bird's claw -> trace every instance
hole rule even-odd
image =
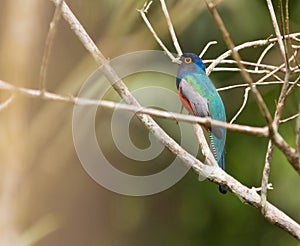
[[[252,187],[251,189],[256,191],[257,192],[261,192],[262,191],[262,187]],[[268,183],[270,184],[267,184],[267,190],[273,190],[274,189],[272,183]]]

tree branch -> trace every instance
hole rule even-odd
[[[261,210],[262,214],[265,214],[266,211],[265,210],[266,206],[267,198],[268,182],[270,173],[270,166],[272,159],[273,152],[274,146],[271,140],[269,140],[265,161],[262,178],[261,185]]]
[[[15,97],[15,94],[11,94],[9,98],[2,103],[0,105],[0,111],[1,111],[8,107],[11,102],[12,102]]]
[[[234,131],[247,134],[264,137],[268,137],[268,131],[267,127],[252,127],[247,125],[231,124],[221,121],[214,120],[209,117],[199,117],[191,115],[187,115],[173,112],[164,111],[156,109],[150,108],[145,108],[141,106],[131,105],[119,103],[111,101],[103,100],[95,100],[84,98],[77,97],[70,95],[66,96],[48,92],[45,90],[43,94],[40,90],[36,90],[20,87],[15,86],[7,82],[0,80],[0,89],[9,91],[13,93],[12,96],[18,93],[27,96],[37,98],[41,97],[46,100],[50,100],[60,102],[75,104],[85,106],[100,106],[111,109],[115,109],[127,111],[135,113],[141,113],[159,117],[162,118],[190,123],[195,123],[208,126],[212,125],[228,129]],[[12,101],[13,97],[10,97],[3,105],[4,108]],[[0,105],[0,110],[2,108]]]
[[[275,13],[272,2],[272,0],[266,0],[267,4],[270,14],[273,25],[278,42],[281,53],[282,56],[285,63],[287,69],[289,69],[289,64],[285,50],[285,47],[283,42],[283,38],[280,32],[279,25],[278,25]]]
[[[276,38],[267,38],[269,39],[258,40],[254,41],[246,42],[235,47],[234,50],[238,52],[238,51],[249,47],[264,46],[265,46],[271,43],[277,42],[279,40]],[[208,75],[209,75],[216,66],[222,61],[228,57],[232,55],[232,50],[228,50],[214,60],[206,70]],[[286,39],[289,38],[297,40],[299,43],[300,41],[297,37],[300,36],[300,33],[292,33],[294,34],[290,34],[283,37]],[[241,63],[243,63],[242,60]]]
[[[58,4],[56,7],[54,15],[49,27],[49,29],[45,45],[44,53],[43,56],[40,71],[40,77],[39,86],[42,93],[44,94],[46,81],[49,58],[53,44],[53,41],[56,34],[57,26],[61,16],[61,7],[63,3],[63,0],[59,0]]]
[[[167,23],[171,37],[173,41],[174,46],[177,52],[177,54],[179,57],[183,54],[176,35],[172,22],[169,15],[165,1],[166,0],[160,0],[161,5],[163,13],[164,13]]]
[[[142,9],[137,9],[137,10],[140,14],[146,25],[154,37],[157,42],[160,46],[165,52],[171,60],[173,62],[178,63],[178,58],[177,60],[174,56],[168,49],[161,40],[155,31],[148,19],[146,15],[152,3],[152,1],[148,2],[145,2],[145,3]]]
[[[241,71],[241,74],[244,79],[249,85],[254,95],[257,102],[257,103],[262,111],[268,125],[268,126],[271,133],[272,135],[274,131],[273,129],[272,122],[273,121],[270,113],[261,95],[254,84],[253,80],[252,79],[245,69],[244,65],[241,62],[241,58],[238,52],[235,48],[235,46],[233,42],[230,37],[230,35],[225,26],[223,21],[218,12],[214,3],[208,2],[208,0],[205,0],[207,6],[214,19],[218,26],[229,49],[231,50],[233,58],[236,60],[237,64]]]

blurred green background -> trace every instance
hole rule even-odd
[[[72,105],[18,96],[9,107],[0,112],[0,131],[1,137],[0,160],[0,245],[123,245],[300,245],[293,237],[277,227],[266,222],[258,210],[244,204],[235,196],[230,193],[223,197],[217,190],[217,186],[207,181],[199,182],[196,174],[191,171],[179,182],[171,188],[161,193],[145,197],[130,197],[112,193],[94,182],[83,169],[77,157],[72,140]],[[18,86],[38,89],[39,72],[48,26],[54,12],[53,4],[46,0],[0,0],[0,79]],[[91,36],[95,40],[106,57],[113,58],[126,53],[139,50],[160,49],[142,21],[136,9],[143,6],[144,0],[70,0],[66,2]],[[97,67],[95,63],[69,28],[65,21],[61,19],[50,60],[47,81],[47,89],[56,93],[77,95],[81,85]],[[199,53],[209,40],[217,40],[218,44],[209,49],[203,59],[213,59],[227,50],[219,31],[202,0],[166,0],[183,51]],[[265,1],[259,0],[225,0],[219,9],[232,38],[236,44],[258,39],[265,39],[274,33]],[[226,151],[228,172],[249,187],[260,185],[267,143],[266,139],[232,132],[228,132]],[[269,200],[296,220],[300,222],[300,178],[280,152],[275,149],[270,178],[275,190],[269,192]],[[132,172],[140,166],[117,151],[111,138],[110,127],[112,110],[100,109],[96,122],[97,136],[108,158],[118,167],[124,166],[128,172]],[[150,74],[124,79],[130,89],[153,85],[160,85],[175,91],[175,81],[169,78],[158,80]],[[161,38],[174,51],[158,0],[155,0],[148,15]],[[221,92],[227,112],[227,116],[230,120],[242,104],[243,88]],[[247,106],[236,123],[261,126],[265,123],[251,95]],[[148,133],[138,120],[132,119],[130,130],[131,137],[138,147],[145,148],[149,145]],[[217,87],[244,82],[238,73],[213,72],[211,77]],[[300,0],[290,0],[290,32],[300,32]],[[261,91],[273,114],[280,86],[265,86]],[[166,149],[159,157],[147,163],[150,167],[147,172],[162,168],[175,157]],[[299,88],[289,97],[283,117],[296,113],[299,100]],[[295,143],[295,120],[280,127],[280,131],[289,143]],[[178,126],[172,121],[157,119],[161,126],[179,142],[180,136]],[[244,60],[257,61],[264,47],[244,50],[241,54]],[[273,48],[263,62],[277,65],[282,62],[278,48]],[[105,98],[119,100],[115,92],[110,92]],[[1,92],[1,102],[8,98],[9,93]],[[158,102],[166,100],[154,96],[154,100]],[[277,0],[274,5],[277,10]]]

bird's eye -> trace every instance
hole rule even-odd
[[[190,57],[185,57],[184,59],[184,63],[188,64],[192,63],[192,58]]]

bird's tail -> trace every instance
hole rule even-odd
[[[210,130],[209,132],[210,141],[211,145],[212,153],[213,153],[215,158],[218,162],[219,167],[223,169],[225,172],[226,167],[225,164],[225,159],[224,151],[223,149],[222,153],[220,157],[218,157],[217,150],[219,150],[219,145],[215,146],[215,140],[218,144],[218,139],[215,137],[214,136]],[[219,186],[219,190],[222,194],[226,194],[227,192],[227,188],[224,186]],[[218,147],[218,149],[215,148]]]
[[[223,152],[220,159],[218,163],[218,164],[224,171],[226,168],[225,161],[224,150]],[[222,194],[226,194],[227,192],[227,187],[223,186],[219,186],[219,190]]]

